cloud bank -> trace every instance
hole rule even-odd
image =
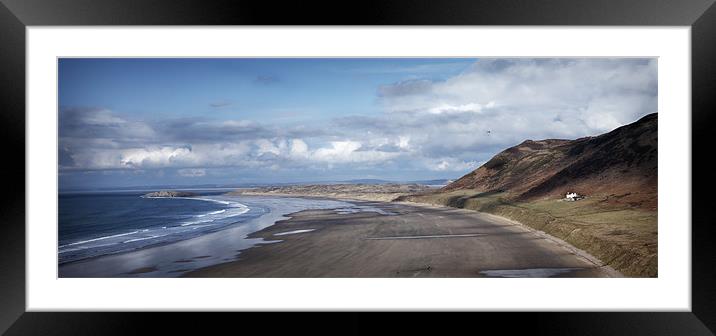
[[[157,120],[135,120],[104,108],[61,107],[59,122],[60,142],[58,155],[60,171],[174,169],[182,177],[199,178],[211,175],[214,168],[232,167],[274,174],[288,170],[320,171],[341,170],[401,171],[447,173],[457,176],[473,169],[499,151],[527,139],[558,138],[574,138],[606,132],[657,110],[657,65],[655,59],[481,59],[459,75],[440,81],[423,78],[388,83],[376,88],[375,99],[380,113],[369,113],[338,117],[328,116],[307,124],[281,125],[244,119],[181,118]],[[274,82],[267,78],[261,82]]]

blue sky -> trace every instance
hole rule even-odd
[[[411,78],[425,78],[433,80],[442,80],[458,74],[475,61],[467,59],[428,60],[424,59],[61,59],[60,64],[60,106],[100,106],[128,116],[142,119],[208,116],[220,119],[250,118],[257,121],[283,119],[289,114],[301,119],[381,112],[376,106],[376,89],[381,85]]]
[[[569,138],[598,134],[633,121],[646,114],[656,112],[656,60],[650,59],[203,59],[91,59],[64,58],[59,60],[59,168],[61,189],[170,184],[213,184],[321,181],[369,178],[408,180],[458,177],[473,169],[499,151],[529,138]]]

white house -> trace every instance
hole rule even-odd
[[[566,200],[571,201],[575,201],[584,198],[583,196],[578,194],[574,192],[568,192],[565,197]]]

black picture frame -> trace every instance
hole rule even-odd
[[[520,331],[529,333],[611,335],[713,335],[716,328],[716,251],[712,242],[714,215],[707,209],[714,179],[710,178],[711,134],[716,86],[716,7],[711,0],[671,1],[667,0],[601,1],[567,0],[550,1],[516,0],[470,1],[464,0],[450,2],[428,1],[335,2],[327,3],[304,1],[278,4],[270,1],[96,0],[0,0],[0,113],[1,137],[5,155],[1,170],[6,193],[0,214],[0,331],[12,335],[39,334],[61,334],[86,335],[138,333],[137,324],[153,325],[174,324],[178,317],[167,314],[129,313],[47,313],[25,312],[25,73],[25,30],[26,26],[83,25],[554,25],[691,26],[692,84],[692,177],[692,214],[692,310],[688,312],[627,312],[615,313],[565,312],[539,313],[493,313],[440,315],[440,323],[430,323],[427,319],[394,315],[384,319],[391,322],[381,327],[382,332],[438,331],[445,333],[469,323],[482,331],[498,326],[504,331]],[[342,333],[370,332],[377,318],[374,314],[349,313],[321,319],[324,325],[342,324]],[[204,315],[216,325],[256,321],[256,315],[227,316],[220,314]],[[295,325],[307,317],[270,317],[283,322],[271,324],[271,331],[294,330]],[[204,327],[189,323],[181,326],[184,332],[202,332]],[[314,333],[328,331],[312,325]],[[686,225],[690,223],[667,223],[671,225]]]

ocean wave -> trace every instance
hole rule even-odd
[[[184,227],[191,226],[192,231],[193,230],[200,228],[212,226],[212,222],[220,221],[247,213],[252,209],[250,207],[242,203],[236,201],[219,199],[198,197],[188,197],[179,199],[189,199],[214,202],[229,206],[228,208],[195,215],[194,217],[200,219],[196,220],[185,221],[179,224],[180,227]]]
[[[213,215],[220,214],[226,212],[226,209],[221,209],[223,210],[219,210],[206,213],[197,215],[194,217],[199,217],[197,218]]]
[[[284,215],[308,209],[350,209],[353,204],[341,201],[294,198],[256,197],[236,198],[216,195],[209,196],[178,198],[171,199],[188,199],[221,204],[223,206],[198,206],[199,204],[176,202],[168,201],[162,202],[142,201],[141,209],[146,209],[143,213],[158,214],[146,220],[137,222],[137,227],[132,227],[131,218],[122,218],[122,224],[127,223],[123,230],[104,233],[105,237],[74,237],[83,240],[74,242],[68,240],[60,243],[72,242],[61,246],[58,252],[60,265],[93,257],[128,252],[194,238],[247,222],[271,212]],[[275,222],[271,218],[264,221],[258,221],[241,229],[251,233]],[[307,230],[295,230],[279,234],[278,236],[294,234],[309,234]],[[235,255],[235,248],[232,242],[231,255]],[[168,212],[178,215],[162,217]],[[137,197],[130,194],[127,199]],[[137,199],[127,201],[134,203]]]
[[[218,203],[227,206],[225,209],[221,209],[195,215],[196,220],[187,221],[159,227],[137,229],[127,232],[115,234],[73,242],[59,246],[58,251],[59,254],[97,248],[107,248],[108,246],[146,241],[159,240],[163,237],[167,236],[182,235],[194,230],[214,226],[227,218],[238,216],[249,211],[249,207],[241,203],[233,201],[201,197],[145,197],[148,198],[157,198],[186,199]]]
[[[89,247],[85,246],[80,246],[72,248],[66,248],[58,251],[58,254],[64,254],[66,253],[80,251],[85,250],[89,248],[97,248],[110,246],[115,245],[117,244],[113,242],[109,243],[97,245],[93,245]],[[66,246],[68,245],[63,245]]]
[[[59,246],[59,248],[60,248],[77,245],[84,244],[97,241],[120,237],[135,234],[140,233],[140,230],[136,230],[136,231],[106,236],[96,238],[82,241],[75,242]]]
[[[242,206],[246,206],[237,202],[231,202],[229,201],[210,198],[200,197],[179,197],[157,196],[140,196],[141,198],[154,199],[172,199],[193,200],[204,201],[217,203],[225,205],[229,205],[238,204]]]
[[[186,226],[198,224],[210,222],[214,221],[214,219],[205,219],[207,220],[190,221],[181,223],[180,226]]]
[[[157,238],[165,236],[168,236],[166,235],[152,235],[154,236],[136,238],[127,240],[122,242],[123,243],[128,243],[145,240]]]
[[[197,218],[201,218],[200,220],[188,221],[181,223],[180,222],[180,226],[186,226],[212,222],[241,215],[249,211],[251,209],[244,205],[239,203],[235,203],[236,205],[228,209],[224,209],[203,214],[198,215],[194,216]]]
[[[179,226],[189,226],[198,224],[207,223],[244,214],[251,209],[247,206],[238,202],[213,198],[201,197],[162,197],[164,196],[156,197],[154,196],[150,197],[140,196],[144,198],[156,198],[173,199],[192,200],[212,202],[228,206],[230,209],[223,209],[200,214],[193,216],[196,218],[201,218],[210,217],[205,219],[193,221],[188,221],[180,223]]]

